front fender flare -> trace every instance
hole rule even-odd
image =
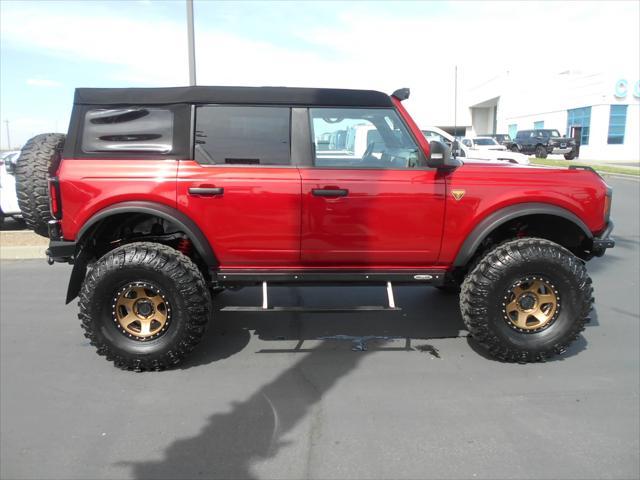
[[[473,256],[478,248],[491,232],[501,225],[513,219],[530,215],[541,214],[551,215],[563,218],[570,221],[580,228],[589,239],[593,238],[593,234],[580,218],[571,212],[563,208],[553,205],[541,203],[522,203],[503,208],[492,213],[479,222],[468,236],[459,250],[454,262],[454,267],[464,267]]]

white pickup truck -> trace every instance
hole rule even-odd
[[[525,155],[520,153],[508,151],[504,146],[500,145],[489,137],[465,138],[460,141],[456,141],[455,137],[440,128],[431,126],[421,130],[422,132],[429,141],[434,140],[442,141],[451,147],[455,142],[457,146],[454,153],[459,157],[491,161],[499,161],[527,165],[530,163],[529,158]],[[484,141],[488,140],[492,142]]]

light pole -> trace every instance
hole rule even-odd
[[[191,87],[196,85],[195,47],[194,30],[193,1],[194,0],[186,0],[187,16],[188,51],[189,71],[189,83]]]
[[[9,120],[5,120],[7,137],[7,149],[10,150],[11,150],[10,134],[9,125]]]

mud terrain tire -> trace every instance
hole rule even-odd
[[[48,177],[53,175],[59,163],[62,150],[65,140],[65,134],[48,133],[35,136],[28,141],[23,148],[16,164],[15,176],[16,180],[16,190],[19,206],[27,226],[36,233],[42,236],[48,237],[48,229],[47,222],[51,219],[48,190]]]
[[[535,157],[541,159],[545,159],[547,156],[547,152],[546,148],[542,145],[538,145],[535,150]]]
[[[544,239],[530,238],[510,241],[498,246],[486,253],[465,279],[462,285],[460,304],[463,319],[473,339],[493,357],[503,361],[526,363],[546,360],[554,355],[563,353],[585,327],[593,301],[592,282],[582,261],[560,245]],[[517,305],[519,310],[523,304],[518,302],[514,292],[525,292],[520,294],[521,302],[539,303],[541,308],[547,308],[543,300],[533,300],[536,295],[541,299],[549,292],[557,300],[553,315],[543,327],[518,328],[509,313],[509,305]],[[549,290],[543,285],[539,294],[522,288],[526,284],[550,285]],[[518,319],[520,314],[518,310],[511,313]],[[531,298],[524,298],[528,294]]]
[[[85,334],[97,351],[121,369],[139,371],[158,371],[177,365],[201,340],[211,313],[211,300],[205,280],[196,266],[188,257],[168,246],[149,242],[138,242],[119,247],[109,252],[93,264],[84,281],[80,295],[78,316]],[[116,312],[126,289],[134,290],[141,287],[152,298],[156,299],[155,308],[146,306],[155,311],[148,316],[152,317],[162,310],[166,322],[156,335],[143,338],[135,335],[135,326],[127,329]],[[142,294],[123,299],[132,307],[125,307],[125,316],[135,313],[135,304],[139,301],[150,303]]]

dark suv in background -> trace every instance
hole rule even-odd
[[[526,154],[534,154],[538,158],[546,158],[548,154],[562,154],[566,160],[574,160],[577,156],[577,146],[575,140],[560,135],[557,129],[536,129],[532,130],[522,130],[517,132],[514,144],[511,149]]]

